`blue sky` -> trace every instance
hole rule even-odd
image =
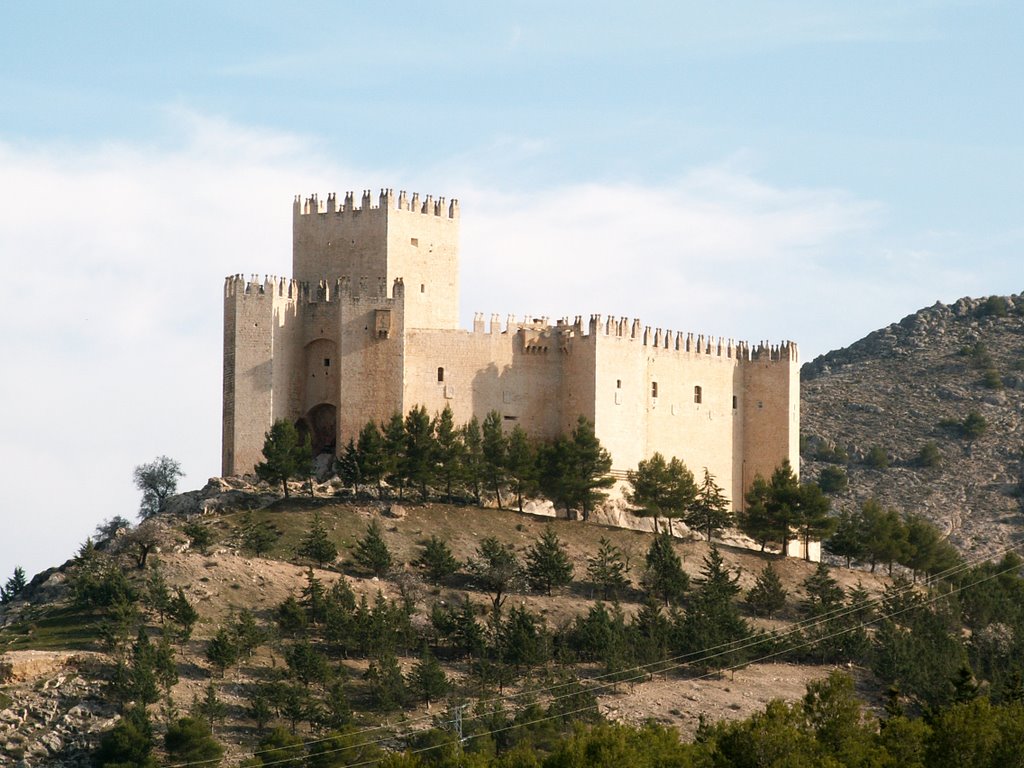
[[[135,513],[131,467],[163,453],[180,459],[187,473],[183,487],[198,487],[219,470],[220,294],[223,277],[234,272],[288,274],[291,196],[385,186],[461,198],[463,318],[467,325],[474,311],[559,316],[597,312],[637,316],[651,325],[756,340],[796,339],[805,361],[941,299],[1021,292],[1024,180],[1023,10],[1012,2],[792,2],[648,3],[436,3],[352,4],[305,2],[287,8],[267,2],[7,4],[0,13],[0,256],[10,281],[0,394],[5,414],[0,451],[8,492],[0,503],[7,534],[0,542],[0,579],[19,563],[32,572],[63,560],[105,517]]]

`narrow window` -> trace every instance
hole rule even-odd
[[[444,378],[445,372],[443,367],[437,367],[437,380],[439,383],[443,383],[445,379]]]
[[[622,388],[622,384],[621,379],[617,379],[616,382],[616,387],[617,389],[621,389]]]
[[[701,386],[694,386],[694,403],[698,404],[702,403],[702,390]]]
[[[651,389],[651,398],[658,398],[658,382],[652,382]]]
[[[732,407],[734,410],[737,409],[738,405],[738,399],[736,395],[732,395]]]
[[[425,293],[425,284],[421,284],[420,288],[421,292],[421,293]]]
[[[329,367],[330,365],[330,358],[325,358],[324,357],[323,362],[324,367]]]
[[[506,421],[515,421],[519,418],[518,417],[513,415],[504,415],[503,418]]]

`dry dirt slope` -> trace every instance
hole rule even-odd
[[[967,554],[982,554],[1020,541],[1023,521],[1017,490],[1022,477],[1022,447],[1024,443],[1024,295],[984,300],[964,298],[951,305],[935,304],[871,334],[847,348],[825,354],[802,367],[802,472],[805,479],[816,479],[825,465],[816,459],[824,448],[838,447],[849,453],[850,492],[836,499],[836,509],[853,507],[871,496],[898,510],[923,513],[949,531],[951,541]],[[962,421],[974,411],[987,421],[986,432],[973,441],[957,436],[954,430],[940,426],[942,420]],[[942,457],[938,467],[918,467],[916,458],[922,446],[934,440]],[[892,465],[886,469],[867,468],[862,460],[874,445],[888,452]]]

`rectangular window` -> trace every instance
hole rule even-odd
[[[658,382],[652,382],[651,387],[651,398],[658,398]]]
[[[323,362],[324,367],[329,367],[330,365],[330,358],[325,358],[324,357]]]
[[[738,398],[735,394],[732,397],[732,407],[734,410],[737,409],[738,405]]]
[[[442,384],[445,380],[445,371],[443,367],[437,367],[437,382]]]
[[[694,403],[698,404],[702,403],[702,390],[701,386],[694,386]]]

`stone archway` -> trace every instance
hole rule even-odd
[[[321,403],[311,408],[302,421],[311,438],[312,448],[314,456],[324,453],[334,454],[336,450],[337,432],[337,408],[331,403]]]

